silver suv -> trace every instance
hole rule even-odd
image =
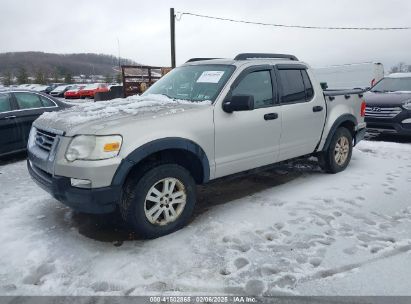
[[[196,186],[221,177],[297,157],[315,154],[326,172],[334,173],[344,170],[350,161],[353,145],[363,138],[365,131],[364,115],[365,105],[360,90],[323,91],[309,67],[291,55],[275,54],[248,54],[239,54],[235,59],[193,59],[175,69],[158,81],[141,96],[83,105],[60,112],[43,114],[33,125],[28,146],[29,153],[28,168],[33,179],[56,199],[76,210],[89,213],[109,213],[119,208],[123,218],[143,237],[150,238],[162,236],[183,227],[192,214],[196,201]]]

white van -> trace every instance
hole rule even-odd
[[[329,89],[344,89],[361,88],[363,89],[371,87],[384,77],[384,69],[383,64],[379,63],[370,62],[368,63],[362,63],[339,65],[317,68],[313,69],[318,81],[321,83],[326,83]]]

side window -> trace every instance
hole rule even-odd
[[[314,92],[311,81],[310,80],[308,74],[306,70],[301,70],[305,87],[306,95],[306,100],[309,101],[313,98],[314,94]]]
[[[269,71],[258,71],[256,72],[252,72],[245,76],[239,83],[236,88],[232,91],[232,95],[252,95],[254,98],[255,108],[260,108],[270,106],[274,104],[271,76]]]
[[[41,101],[44,107],[51,107],[55,106],[54,102],[53,102],[49,99],[42,96],[40,96]]]
[[[16,92],[18,93],[14,93],[14,94],[16,98],[19,109],[24,109],[39,108],[43,107],[42,103],[39,97],[39,95],[30,93]]]
[[[282,103],[288,103],[305,102],[306,100],[305,88],[302,75],[300,70],[279,70],[280,81],[282,85],[283,93],[282,99]]]
[[[0,94],[0,113],[3,112],[11,111],[12,109],[10,100],[9,95],[10,94]]]

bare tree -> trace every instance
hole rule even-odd
[[[392,67],[391,66],[390,73],[398,73],[411,72],[411,66],[409,65],[407,65],[403,62],[399,62],[398,64]]]

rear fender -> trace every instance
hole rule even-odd
[[[351,114],[345,114],[336,119],[336,120],[330,129],[329,134],[328,132],[327,138],[324,145],[322,149],[322,151],[326,151],[329,147],[332,139],[337,129],[345,123],[350,122],[354,124],[354,126],[357,126],[358,124],[357,120],[355,116]],[[356,134],[352,134],[354,139]]]

